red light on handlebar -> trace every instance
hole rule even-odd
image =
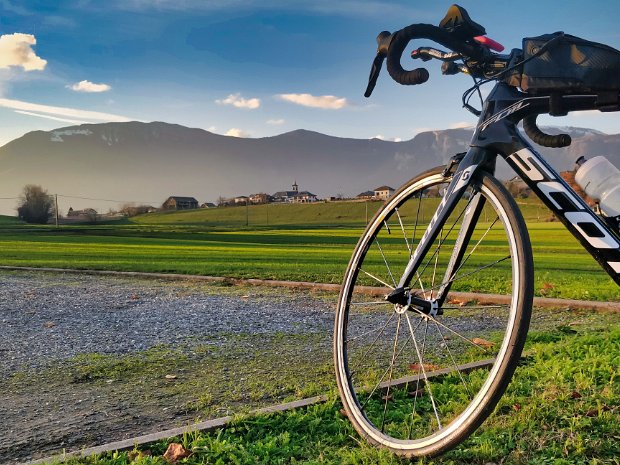
[[[505,47],[499,43],[485,36],[478,36],[473,38],[479,43],[486,46],[491,49],[498,52],[502,52],[503,51]]]

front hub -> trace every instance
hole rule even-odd
[[[427,299],[421,298],[410,292],[410,290],[403,288],[396,288],[389,294],[385,296],[385,300],[395,305],[395,311],[402,314],[407,310],[413,307],[425,314],[435,316],[442,313],[439,307],[439,302],[435,299]]]

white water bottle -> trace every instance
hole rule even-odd
[[[598,202],[602,213],[606,216],[611,217],[615,217],[620,216],[620,170],[616,167],[603,156],[597,156],[588,160],[581,156],[576,162],[579,166],[575,176],[575,181],[585,192],[590,197]]]

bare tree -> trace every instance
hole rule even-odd
[[[219,196],[217,200],[217,205],[220,207],[225,206],[229,206],[231,203],[230,199],[228,199],[222,196]]]
[[[98,216],[98,212],[91,208],[89,208],[84,210],[86,217],[87,221],[91,224],[95,224],[97,222]]]
[[[29,223],[45,224],[51,219],[54,214],[54,202],[52,197],[41,186],[29,184],[24,187],[23,192],[19,200],[17,211],[19,218]]]

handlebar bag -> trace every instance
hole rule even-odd
[[[513,54],[512,63],[525,61],[521,66],[505,77],[505,81],[512,85],[532,94],[548,94],[552,92],[573,93],[620,90],[620,51],[606,45],[590,41],[558,32],[530,38],[524,38],[522,54]],[[541,48],[552,40],[547,49],[540,53]]]

